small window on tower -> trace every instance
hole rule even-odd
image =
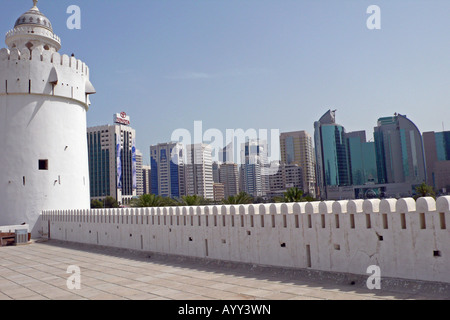
[[[39,160],[39,170],[48,170],[48,160]]]

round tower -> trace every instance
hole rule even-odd
[[[28,11],[18,18],[13,29],[6,34],[6,48],[0,49],[0,226],[28,223],[34,237],[38,237],[41,228],[38,222],[42,210],[71,209],[88,209],[90,205],[89,174],[86,132],[86,113],[90,104],[89,95],[96,92],[89,80],[89,69],[83,62],[67,55],[60,55],[61,41],[54,33],[49,19],[39,11],[34,0],[34,6]]]

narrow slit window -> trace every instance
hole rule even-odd
[[[446,213],[442,212],[439,214],[440,220],[440,226],[442,230],[445,230],[446,228],[446,223],[445,214]]]
[[[339,216],[337,213],[335,216],[335,223],[336,229],[339,229],[340,227],[340,221]]]
[[[367,229],[371,229],[371,219],[370,214],[366,214],[366,227]]]
[[[311,268],[312,267],[311,254],[311,250],[310,245],[306,245],[306,256],[307,268]]]
[[[402,213],[400,217],[401,219],[401,229],[406,229],[406,217],[405,213]]]
[[[389,228],[388,223],[388,216],[387,214],[383,214],[382,216],[383,226],[384,229],[388,229]]]
[[[422,230],[426,229],[426,220],[425,213],[420,213],[420,227]]]
[[[355,216],[354,214],[350,214],[350,225],[351,229],[355,229]]]

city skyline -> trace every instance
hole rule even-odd
[[[81,58],[92,67],[93,82],[97,90],[87,117],[88,127],[107,124],[111,113],[125,111],[134,119],[132,125],[140,135],[136,145],[144,154],[144,165],[149,163],[148,146],[170,140],[171,133],[178,128],[193,130],[194,121],[202,120],[206,129],[278,129],[282,132],[305,130],[313,133],[313,122],[328,109],[338,109],[338,123],[345,123],[347,131],[366,130],[369,139],[379,117],[391,116],[396,112],[407,116],[414,121],[422,132],[448,130],[450,123],[444,122],[449,109],[447,96],[449,63],[446,58],[450,52],[444,33],[450,26],[445,14],[450,8],[450,3],[443,1],[398,1],[394,3],[386,1],[317,1],[313,3],[305,1],[218,1],[112,2],[107,5],[80,0],[51,2],[39,0],[39,7],[51,20],[56,34],[64,40],[62,52]],[[28,0],[8,2],[8,9],[0,13],[2,30],[9,30],[18,16],[30,5]],[[381,8],[381,30],[369,30],[365,24],[369,16],[365,11],[373,3]],[[70,5],[78,5],[81,10],[81,30],[70,30],[65,26],[69,15],[65,12]]]

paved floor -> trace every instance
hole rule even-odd
[[[423,291],[399,288],[394,290],[369,290],[362,285],[334,282],[328,279],[312,279],[292,272],[268,268],[256,268],[248,266],[208,262],[177,257],[152,256],[111,249],[91,247],[52,241],[21,246],[0,248],[0,300],[76,300],[80,299],[93,300],[278,300],[318,300],[410,299],[450,299],[448,291],[428,290]],[[81,273],[81,289],[70,290],[67,286],[67,280],[72,275],[67,273],[68,266],[79,266]]]

